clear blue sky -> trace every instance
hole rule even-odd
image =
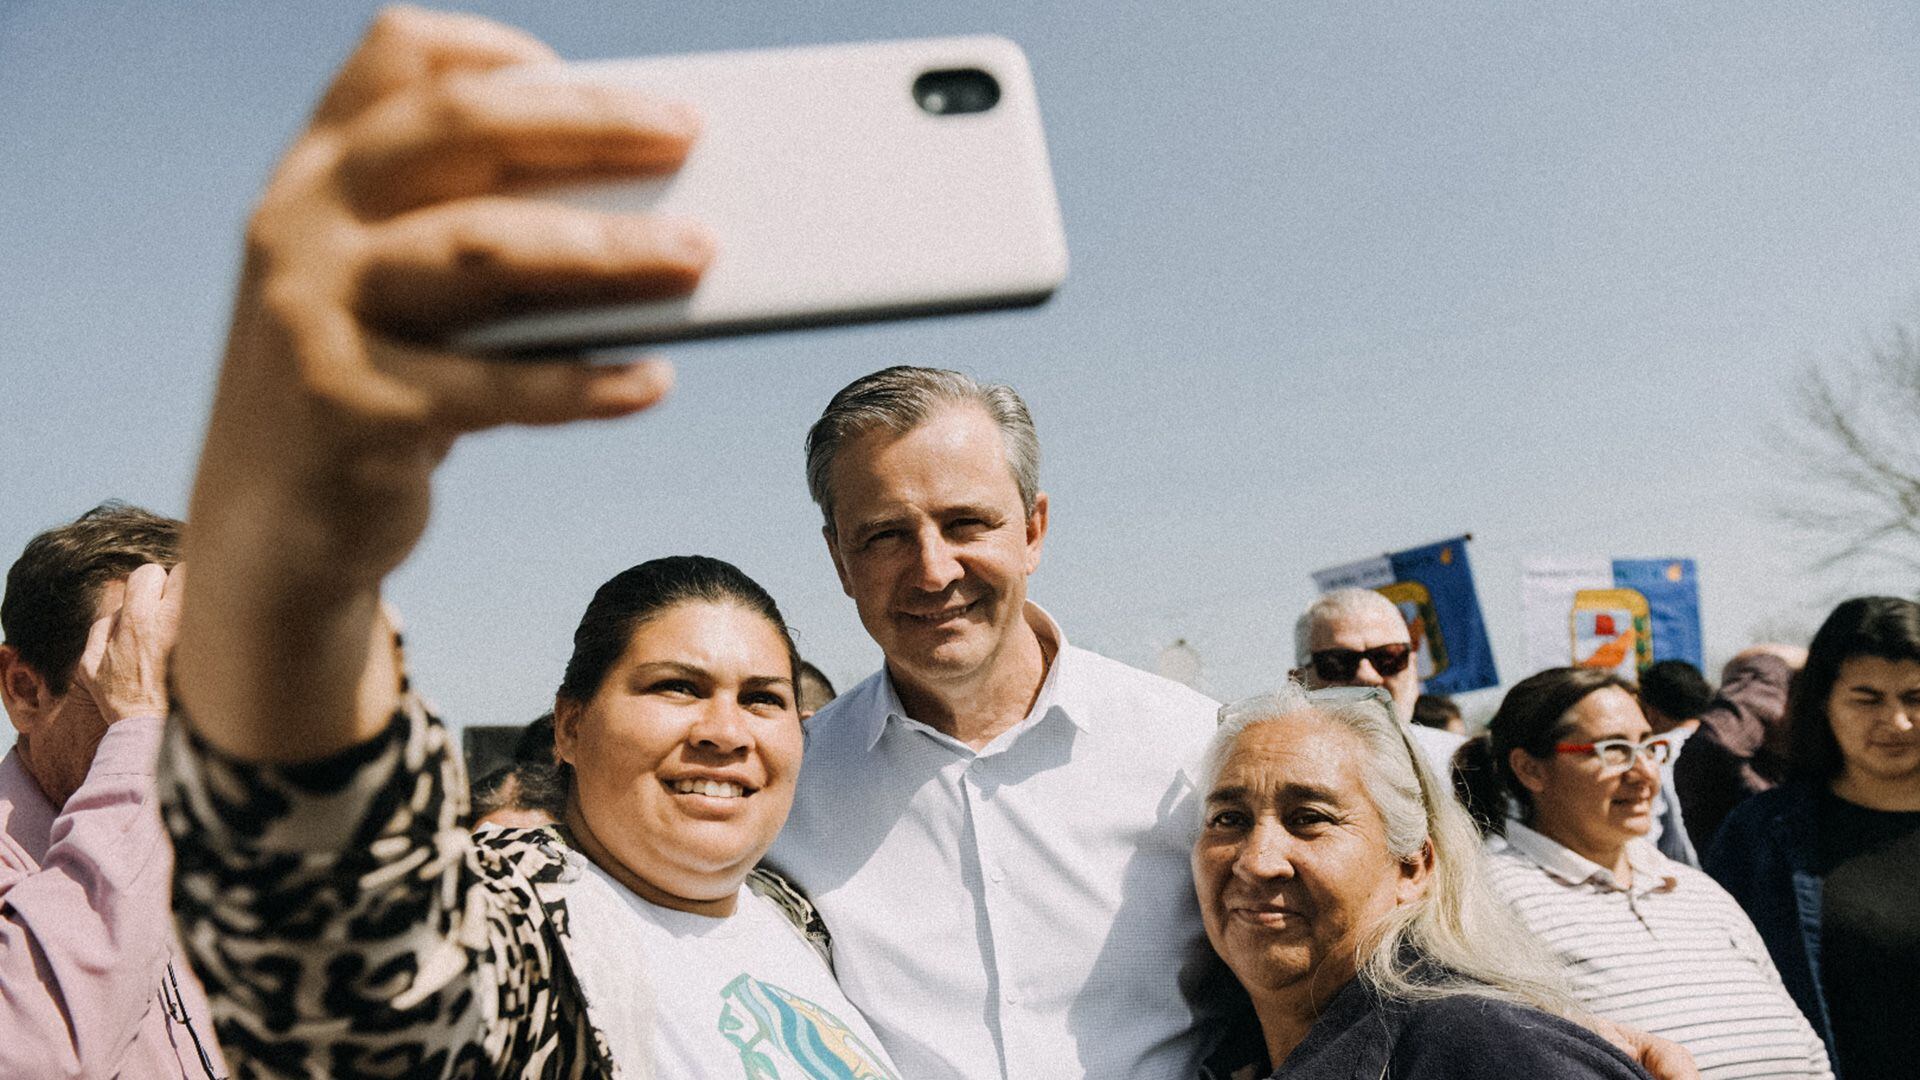
[[[1771,445],[1797,364],[1846,350],[1911,307],[1920,278],[1920,18],[1909,3],[1244,3],[1147,5],[947,2],[668,5],[597,2],[475,4],[579,58],[984,31],[1021,41],[1036,71],[1075,264],[1063,292],[1038,311],[677,347],[680,387],[671,405],[623,425],[489,435],[462,446],[442,473],[435,526],[390,590],[410,623],[417,679],[455,722],[520,722],[546,707],[579,612],[599,580],[642,558],[694,550],[732,559],[774,591],[813,658],[844,688],[879,660],[836,584],[801,477],[802,434],[835,388],[896,361],[960,367],[1021,389],[1040,423],[1054,531],[1032,590],[1079,643],[1146,667],[1177,636],[1196,644],[1211,691],[1236,696],[1272,684],[1288,667],[1291,616],[1310,599],[1312,569],[1467,531],[1499,660],[1520,675],[1519,562],[1529,554],[1692,556],[1700,560],[1710,662],[1765,630],[1810,626],[1838,592],[1896,587],[1864,570],[1815,581],[1770,509],[1794,494]],[[182,511],[224,324],[241,222],[269,167],[374,9],[373,4],[8,2],[0,25],[0,555],[108,495]]]

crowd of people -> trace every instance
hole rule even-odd
[[[1026,593],[1049,533],[1035,424],[1017,392],[951,371],[902,365],[860,377],[833,396],[804,440],[804,471],[834,569],[885,664],[840,695],[800,658],[775,599],[736,566],[698,555],[651,559],[612,577],[587,601],[548,714],[530,724],[509,768],[469,784],[453,741],[406,676],[405,646],[379,594],[424,529],[434,468],[463,434],[507,423],[556,423],[641,412],[667,388],[658,364],[501,363],[438,349],[439,334],[503,310],[692,289],[710,250],[687,226],[560,207],[518,193],[526,171],[550,181],[672,167],[695,134],[673,114],[602,88],[552,86],[535,102],[485,91],[503,68],[552,58],[539,42],[484,20],[401,9],[382,17],[347,63],[260,202],[186,526],[113,503],[37,537],[10,570],[0,613],[0,695],[19,736],[0,774],[0,1076],[1131,1078],[1895,1077],[1919,1060],[1920,944],[1913,897],[1920,853],[1920,603],[1876,596],[1844,602],[1803,650],[1768,644],[1734,657],[1716,688],[1686,665],[1655,664],[1634,681],[1586,668],[1544,670],[1511,688],[1484,732],[1468,740],[1457,709],[1422,699],[1406,620],[1374,591],[1329,592],[1300,615],[1292,669],[1276,661],[1272,691],[1227,704],[1086,650]],[[460,141],[413,121],[427,107],[458,113]]]

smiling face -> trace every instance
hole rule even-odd
[[[641,623],[589,702],[560,699],[555,706],[557,755],[574,768],[575,790],[568,814],[584,849],[595,862],[641,896],[662,906],[727,915],[743,879],[772,842],[789,814],[802,753],[802,731],[795,705],[790,658],[783,637],[765,617],[733,603],[686,602]]]
[[[1383,819],[1366,792],[1365,745],[1359,735],[1339,724],[1308,714],[1257,723],[1240,734],[1206,798],[1205,825],[1192,856],[1196,886],[1208,938],[1257,1003],[1307,997],[1321,1002],[1355,975],[1361,949],[1370,946],[1386,914],[1424,894],[1428,864],[1423,858],[1405,862],[1389,852]]]
[[[1648,834],[1653,822],[1652,800],[1659,787],[1659,768],[1643,754],[1636,755],[1630,768],[1609,768],[1590,753],[1557,753],[1546,759],[1537,759],[1518,748],[1509,756],[1516,775],[1532,795],[1535,811],[1530,825],[1542,834],[1604,866],[1610,866],[1628,840]],[[1652,729],[1632,695],[1617,686],[1605,686],[1581,699],[1563,717],[1557,744],[1590,744],[1605,739],[1624,739],[1637,744],[1652,736]]]
[[[920,689],[962,686],[990,679],[1024,625],[1026,578],[1037,567],[1046,528],[1046,496],[1038,496],[1033,516],[1026,515],[999,430],[983,408],[957,404],[937,412],[904,435],[880,427],[855,438],[838,452],[830,470],[835,522],[825,535],[844,589],[855,602],[864,627],[881,647],[895,678]]]
[[[1843,762],[1837,785],[1842,791],[1899,788],[1911,793],[1920,787],[1920,661],[1887,659],[1871,656],[1855,656],[1844,661],[1827,700],[1827,713]]]

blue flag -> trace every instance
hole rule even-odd
[[[1698,585],[1694,561],[1690,559],[1613,559],[1615,587],[1638,591],[1648,602],[1651,631],[1651,662],[1673,659],[1685,660],[1698,668],[1704,667]]]
[[[1570,665],[1611,669],[1631,680],[1652,663],[1676,658],[1703,667],[1702,629],[1696,566],[1691,558],[1622,559],[1576,558],[1534,558],[1524,568],[1522,598],[1527,627],[1529,670]]]

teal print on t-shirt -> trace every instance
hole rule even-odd
[[[899,1080],[897,1075],[880,1063],[879,1056],[829,1010],[778,987],[742,973],[721,991],[723,1003],[717,1029],[738,1048],[746,1080]]]

